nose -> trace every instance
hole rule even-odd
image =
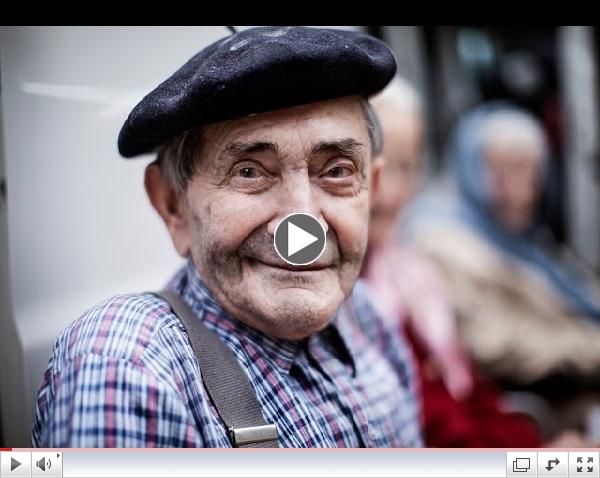
[[[303,213],[311,215],[320,221],[327,233],[328,229],[328,225],[323,215],[322,209],[315,186],[311,182],[307,172],[302,173],[298,171],[292,174],[291,177],[283,178],[279,192],[277,211],[274,217],[269,221],[267,229],[270,235],[274,236],[275,230],[280,221],[290,214],[297,213]]]

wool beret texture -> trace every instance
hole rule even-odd
[[[194,56],[177,71],[142,99],[130,113],[119,134],[118,147],[121,155],[128,158],[154,151],[164,142],[179,134],[202,125],[284,108],[352,95],[369,96],[383,89],[395,74],[396,64],[393,54],[385,43],[366,34],[354,31],[303,27],[260,27],[240,31],[209,45]]]

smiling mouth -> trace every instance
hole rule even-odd
[[[315,263],[310,264],[306,265],[294,265],[287,263],[283,261],[279,262],[268,262],[251,258],[247,259],[253,264],[257,264],[259,265],[290,272],[314,272],[323,271],[331,267],[331,265]]]

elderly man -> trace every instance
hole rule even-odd
[[[157,158],[146,170],[145,185],[151,202],[167,226],[177,252],[189,261],[161,293],[118,295],[91,308],[62,333],[56,342],[39,394],[32,439],[34,446],[112,447],[117,446],[217,447],[246,446],[316,447],[419,446],[421,442],[410,357],[400,337],[375,313],[363,285],[356,281],[367,245],[370,192],[376,188],[380,167],[371,156],[378,138],[376,120],[365,98],[381,90],[394,74],[395,62],[389,49],[378,40],[357,32],[298,27],[278,28],[266,27],[238,32],[205,48],[140,102],[128,117],[119,137],[119,151],[126,157],[157,150]],[[291,261],[276,250],[276,229],[295,213],[311,214],[324,232],[323,250],[310,261]]]

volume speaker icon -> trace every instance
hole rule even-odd
[[[36,462],[36,467],[41,469],[42,471],[46,471],[46,469],[50,469],[51,467],[51,460],[44,457],[41,458],[41,459]]]

